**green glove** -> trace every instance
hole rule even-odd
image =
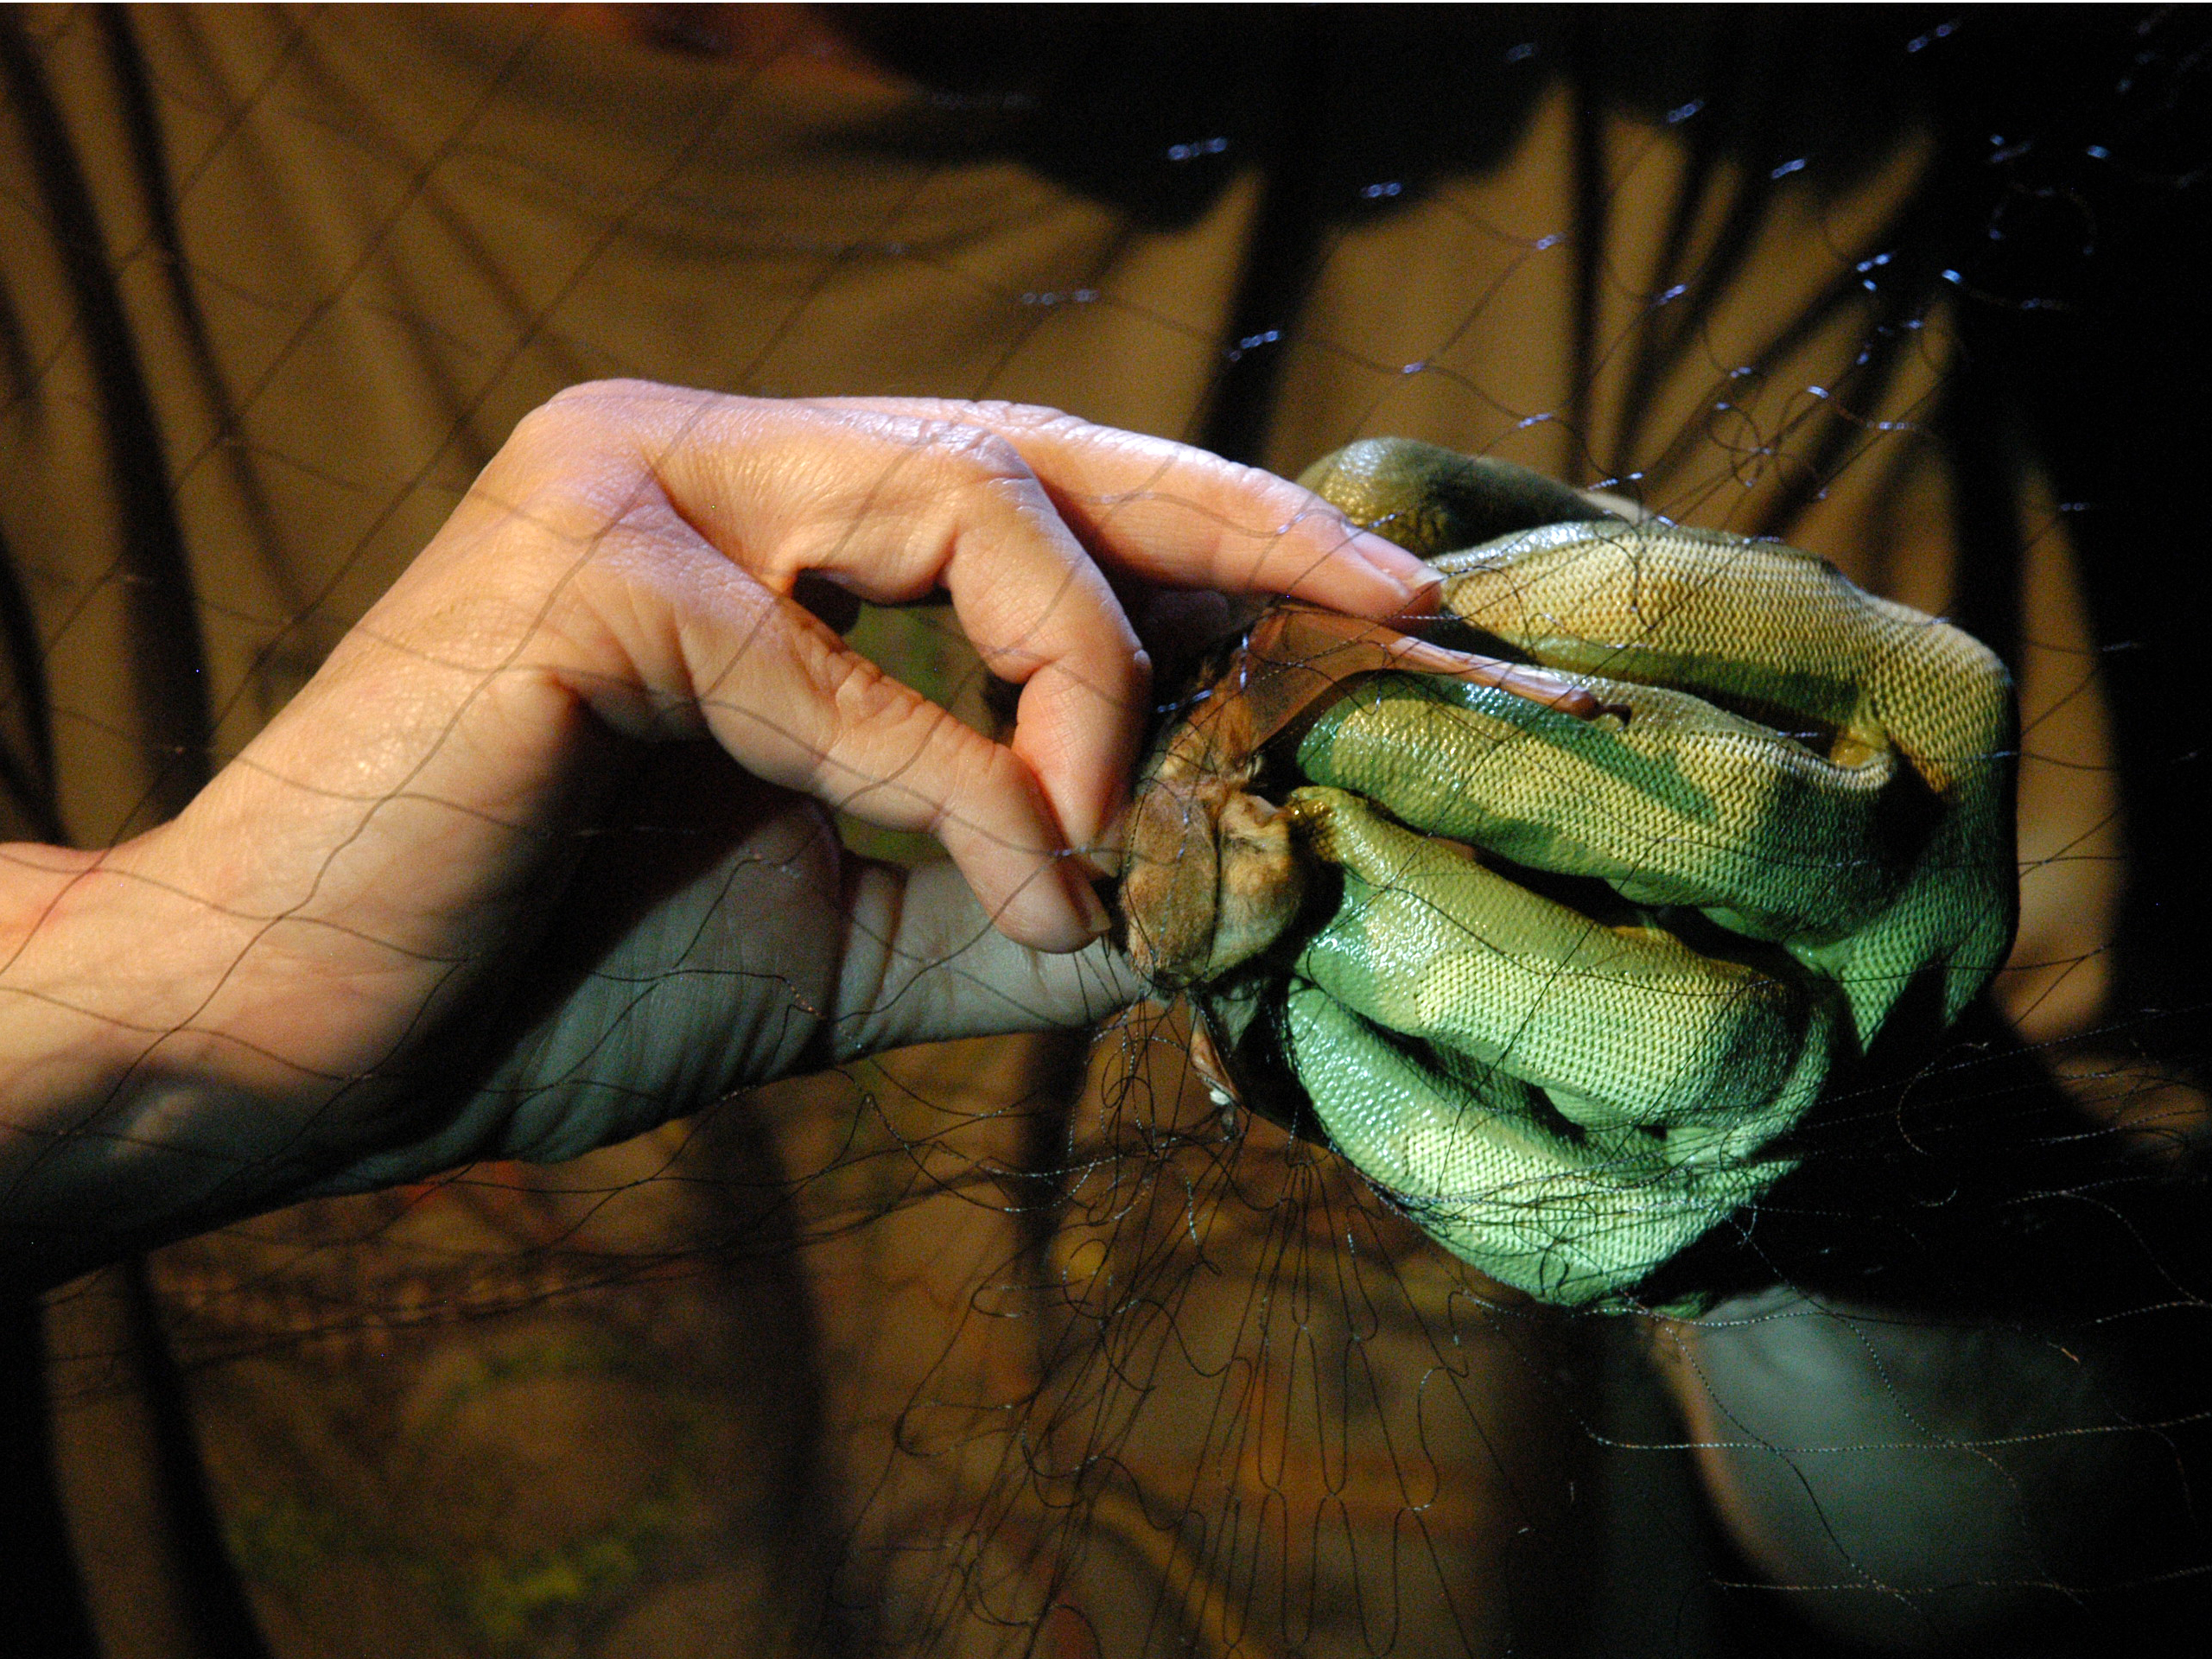
[[[1315,467],[1303,481],[1449,573],[1443,601],[1483,649],[1567,671],[1629,716],[1585,720],[1495,688],[1408,673],[1369,678],[1325,711],[1296,748],[1303,786],[1287,798],[1299,842],[1343,874],[1341,901],[1300,950],[1284,990],[1287,1058],[1335,1145],[1455,1253],[1502,1281],[1567,1305],[1614,1299],[1792,1166],[1784,1137],[1831,1082],[1892,1026],[1929,1039],[1982,989],[2007,952],[2016,909],[2010,785],[2013,715],[2006,676],[1992,653],[1952,626],[1859,590],[1824,562],[1788,548],[1660,523],[1607,519],[1559,486],[1421,444],[1362,443]],[[1472,528],[1578,514],[1449,551]]]

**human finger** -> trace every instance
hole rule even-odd
[[[1078,846],[1096,847],[1116,820],[1147,702],[1147,660],[1091,553],[1135,575],[1211,586],[1295,588],[1377,614],[1413,608],[1433,591],[1433,577],[1397,549],[1348,531],[1340,515],[1295,487],[1179,446],[1113,433],[1047,412],[955,404],[796,404],[714,397],[652,386],[596,391],[645,441],[652,467],[683,517],[777,592],[789,592],[802,571],[823,573],[864,597],[893,603],[947,589],[963,625],[995,675],[1024,686],[1011,747],[1034,768],[1066,835]],[[1087,530],[1090,548],[1064,521],[1070,511]],[[1397,575],[1384,576],[1360,551],[1364,550]]]
[[[1316,461],[1297,480],[1343,510],[1353,523],[1374,531],[1426,560],[1545,524],[1616,518],[1611,499],[1584,493],[1533,469],[1496,458],[1469,456],[1434,444],[1394,437],[1357,441]]]
[[[1447,607],[1476,628],[1511,642],[1549,666],[1688,690],[1727,707],[1754,712],[1840,760],[1891,742],[1940,792],[1984,766],[2007,729],[2010,681],[1987,649],[1948,624],[1859,589],[1823,561],[1790,548],[1652,521],[1637,524],[1554,524],[1439,559]]]
[[[654,562],[677,545],[742,572],[756,595],[721,619],[724,630],[763,625],[802,576],[820,572],[865,598],[896,602],[947,588],[993,670],[1025,685],[1024,716],[1011,748],[980,741],[826,635],[787,614],[747,650],[681,663],[666,652],[639,683],[727,704],[724,728],[750,710],[792,711],[798,722],[786,733],[761,729],[739,754],[777,769],[770,776],[891,826],[937,832],[1024,942],[1066,950],[1090,934],[1043,925],[1038,904],[1103,925],[1088,871],[1014,883],[1008,866],[1064,853],[1069,836],[1092,841],[1112,817],[1132,760],[1146,705],[1146,662],[1103,575],[1060,523],[1020,461],[988,435],[885,431],[886,420],[634,382],[575,389],[530,417],[493,479],[512,516],[550,530],[583,555],[563,591],[596,585],[608,617],[623,613],[623,589],[661,581]],[[575,457],[612,453],[632,462],[612,475],[620,493],[577,482]],[[713,634],[704,613],[677,636]],[[712,589],[712,573],[695,569],[685,580]]]
[[[963,467],[978,466],[997,499],[963,506],[954,479],[917,499],[923,510],[952,513],[938,534],[947,550],[939,575],[967,631],[995,674],[1024,684],[1011,744],[1036,770],[1074,845],[1090,850],[1100,868],[1114,868],[1128,778],[1142,728],[1143,681],[1117,670],[1130,660],[1133,637],[1084,554],[1120,574],[1178,588],[1246,593],[1288,593],[1368,616],[1406,617],[1431,608],[1436,578],[1425,565],[1383,539],[1354,529],[1327,503],[1278,478],[1168,441],[1097,427],[1047,410],[918,400],[838,400],[824,406],[878,424],[875,435],[901,444],[948,443]],[[1007,507],[1046,536],[1027,543],[1004,533]],[[1016,565],[1013,548],[1034,556]]]
[[[828,1046],[837,1062],[920,1042],[1092,1025],[1144,996],[1146,988],[1125,954],[1100,939],[1073,953],[1043,953],[1009,938],[953,866],[930,863],[911,872],[871,864],[852,882],[835,1020]]]
[[[1035,474],[1006,442],[980,427],[856,410],[836,410],[720,400],[700,405],[653,461],[677,508],[713,542],[778,593],[788,592],[804,571],[827,576],[867,600],[895,604],[946,591],[965,634],[995,677],[1023,687],[1009,747],[1033,772],[1061,834],[1071,846],[1096,850],[1117,817],[1148,704],[1148,661],[1103,572],[1061,519]]]
[[[680,686],[719,745],[755,776],[890,828],[929,833],[943,844],[998,926],[1020,943],[1052,951],[1074,950],[1104,931],[1105,915],[1090,888],[1090,873],[1071,859],[1058,817],[1023,758],[965,724],[857,652],[801,606],[777,593],[686,531],[659,524],[647,531],[613,530],[568,584],[545,631],[550,644],[529,663],[573,671],[577,691],[621,729],[661,717],[658,700],[641,709],[639,688]]]
[[[1450,575],[1446,603],[1471,624],[1557,669],[1681,689],[1786,734],[1837,766],[1856,769],[1891,753],[1899,763],[1892,804],[1853,856],[1901,872],[1897,901],[1864,929],[1834,939],[1794,941],[1792,952],[1847,987],[1862,1041],[1870,1041],[1899,998],[1933,971],[1946,1020],[1964,1009],[2002,960],[2012,931],[2017,878],[2012,851],[2011,761],[2016,745],[2010,677],[1986,647],[1941,620],[1860,591],[1821,559],[1783,547],[1651,522],[1633,525],[1554,524],[1438,560]]]
[[[1054,410],[1015,404],[889,398],[823,400],[816,407],[865,410],[923,422],[953,422],[988,430],[1010,443],[1038,476],[1077,538],[1118,573],[1168,587],[1245,594],[1287,594],[1345,613],[1379,619],[1429,612],[1438,580],[1425,563],[1384,537],[1352,524],[1338,507],[1300,485],[1171,440],[1096,425]]]

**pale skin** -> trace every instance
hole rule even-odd
[[[1100,429],[1046,410],[912,400],[779,403],[614,382],[572,390],[524,420],[448,523],[302,693],[175,821],[111,850],[17,845],[0,852],[5,1209],[16,1272],[54,1281],[132,1247],[304,1195],[411,1179],[476,1157],[569,1157],[707,1104],[732,1088],[899,1044],[1092,1021],[1140,988],[1109,947],[1093,881],[1111,867],[1148,692],[1148,658],[1110,584],[1294,595],[1376,619],[1428,607],[1434,586],[1417,562],[1297,486],[1172,442]],[[1006,741],[983,737],[861,658],[789,594],[805,572],[880,604],[944,594],[988,667],[1023,689]],[[913,874],[842,854],[824,807],[938,837],[951,861]],[[614,830],[640,822],[674,827],[642,856]],[[650,1021],[625,1020],[641,985],[656,985]]]

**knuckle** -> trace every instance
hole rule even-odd
[[[564,389],[523,416],[478,481],[474,493],[563,542],[594,539],[622,522],[657,524],[666,505],[655,452],[662,458],[689,440],[694,416],[714,402],[713,396],[639,379],[585,381]]]
[[[1341,508],[1323,496],[1289,482],[1262,467],[1198,450],[1189,450],[1176,458],[1180,463],[1197,467],[1209,496],[1224,502],[1249,503],[1257,509],[1257,518],[1248,515],[1241,528],[1273,537],[1307,522],[1342,531],[1351,522]]]
[[[934,718],[915,743],[915,751],[943,787],[931,791],[935,798],[929,830],[941,837],[947,823],[957,823],[971,835],[1003,847],[1032,838],[1029,831],[1007,820],[1007,804],[1027,792],[1027,768],[1009,750],[962,725],[943,711],[931,709]],[[1025,844],[1024,850],[1042,850]]]
[[[831,648],[827,642],[815,640],[810,633],[802,637],[802,649],[811,645],[816,659],[810,666],[822,705],[830,713],[836,739],[910,717],[918,696],[875,664],[856,654]]]
[[[962,423],[939,429],[934,442],[939,455],[961,470],[969,486],[991,486],[1011,482],[1027,486],[1035,484],[1035,477],[1014,442],[1000,433],[984,426]]]
[[[927,794],[936,804],[929,808],[932,830],[963,803],[983,805],[1003,796],[1007,772],[1021,765],[1011,753],[960,722],[951,715],[867,658],[825,645],[810,667],[823,726],[813,747],[827,762],[820,784],[836,804],[849,804],[874,792]],[[875,757],[865,773],[834,761],[836,755]]]
[[[543,408],[575,406],[600,408],[628,403],[645,392],[655,389],[654,383],[636,378],[616,377],[575,383],[556,393]]]
[[[576,383],[562,390],[524,416],[516,428],[516,435],[535,437],[548,435],[572,441],[580,434],[609,435],[624,429],[647,403],[667,400],[677,394],[675,389],[640,378],[609,378]]]
[[[1217,456],[1221,480],[1225,488],[1287,502],[1294,501],[1313,512],[1312,505],[1303,499],[1312,493],[1301,491],[1276,475],[1255,465]],[[1325,504],[1319,511],[1323,517],[1343,521],[1344,514],[1332,504]]]
[[[1042,433],[1085,427],[1086,423],[1060,410],[1050,406],[999,400],[982,400],[968,406],[978,423],[997,429],[1013,429],[1024,434]]]
[[[568,477],[589,474],[591,460],[631,444],[633,414],[643,382],[587,382],[566,388],[521,417],[486,474],[492,477],[526,474],[541,485],[558,485]]]
[[[637,378],[611,378],[576,383],[560,391],[523,417],[515,432],[536,436],[550,434],[572,442],[579,434],[629,437],[650,428],[665,428],[671,415],[694,416],[717,404],[738,402],[713,393]]]
[[[569,386],[524,415],[515,426],[501,454],[532,455],[547,448],[556,450],[599,434],[609,422],[610,410],[597,385]]]

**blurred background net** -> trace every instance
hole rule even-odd
[[[757,1092],[569,1166],[482,1166],[380,1197],[316,1202],[171,1247],[10,1314],[8,1458],[38,1535],[10,1587],[24,1624],[124,1654],[1743,1654],[1777,1650],[2154,1651],[2202,1602],[2193,1435],[2206,1390],[2190,1213],[2205,998],[2196,854],[2204,270],[2202,16],[2167,11],[855,9],[804,13],[29,9],[4,22],[4,789],[12,835],[100,846],[168,816],[260,727],[438,526],[519,416],[569,383],[619,374],[762,395],[915,394],[1042,403],[1293,473],[1354,437],[1403,435],[1519,461],[1692,524],[1783,537],[1986,639],[2022,690],[2021,941],[1994,996],[2030,1053],[1981,1028],[1864,1102],[1714,1274],[1742,1294],[1722,1335],[1540,1309],[1443,1255],[1333,1156],[1216,1105],[1187,1065],[1179,1014],[1140,1009],[1101,1033],[919,1049]],[[995,719],[985,677],[942,607],[863,613],[858,645],[978,724]],[[1776,1421],[1746,1402],[1781,1394],[1835,1402]],[[855,825],[871,854],[919,854]]]

